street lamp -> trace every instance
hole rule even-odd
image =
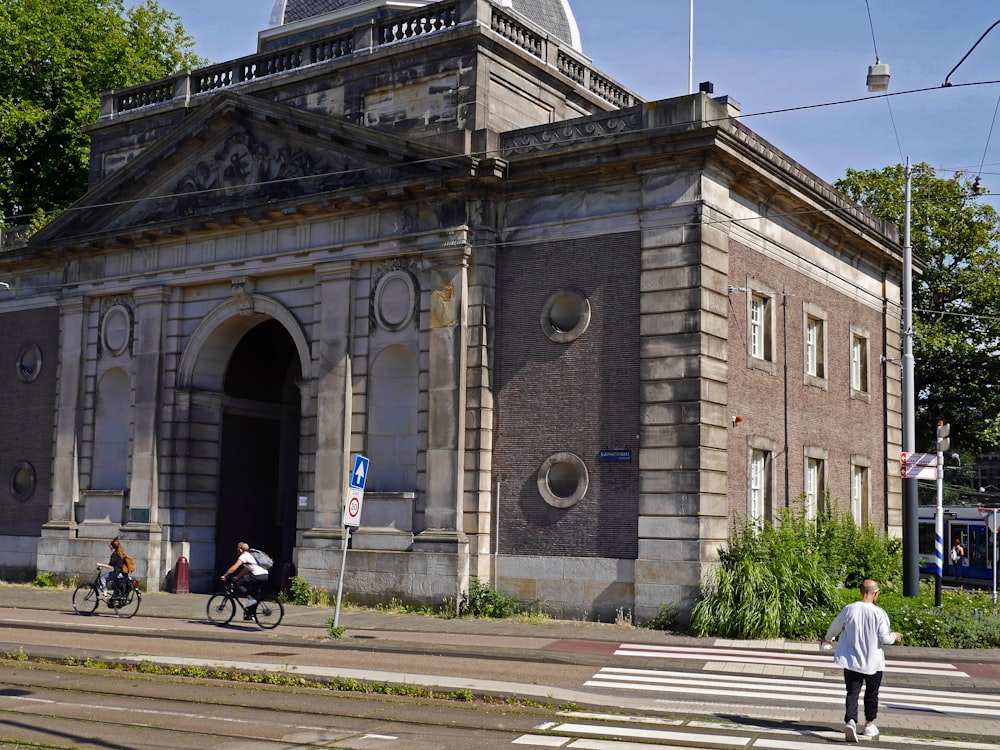
[[[874,92],[887,91],[890,79],[890,69],[888,64],[881,63],[876,57],[876,63],[868,68],[867,85],[869,91]]]
[[[903,451],[911,454],[915,449],[915,390],[912,309],[912,251],[910,237],[911,231],[911,195],[912,173],[908,156],[905,165],[905,212],[903,254],[903,299],[902,322],[903,348],[902,365],[903,417],[902,432]],[[914,476],[902,478],[903,490],[903,595],[909,597],[919,596],[919,553],[918,544],[919,524],[918,519],[917,480]]]

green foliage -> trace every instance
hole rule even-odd
[[[916,413],[917,445],[934,446],[937,419],[950,423],[952,444],[968,455],[975,455],[1000,443],[1000,390],[994,387],[1000,376],[1000,226],[995,208],[974,198],[965,175],[957,173],[951,178],[938,177],[932,167],[924,163],[911,166],[911,243],[914,259],[922,271],[913,278],[914,337]],[[895,224],[902,231],[905,221],[904,168],[900,164],[880,170],[850,171],[834,185],[877,216]]]
[[[479,578],[471,577],[468,596],[463,598],[458,609],[459,616],[465,616],[491,618],[506,618],[516,616],[524,611],[520,601],[515,597],[504,594],[497,589],[489,582],[482,582]]]
[[[289,579],[289,592],[282,592],[282,602],[306,606],[328,607],[330,596],[328,589],[311,586],[305,579],[296,576]]]
[[[661,603],[657,615],[645,623],[645,628],[653,630],[669,631],[674,630],[678,617],[678,612],[675,605],[668,603]]]
[[[96,122],[100,113],[100,96],[104,92],[154,80],[203,63],[190,52],[194,42],[181,25],[178,17],[149,0],[126,10],[123,0],[4,0],[0,5],[0,157],[0,214],[10,224],[23,224],[39,210],[47,212],[68,206],[85,192],[88,178],[89,139],[82,128]]]
[[[338,639],[342,638],[345,632],[345,627],[337,625],[335,625],[335,617],[331,617],[327,619],[327,628],[328,636],[332,639]]]
[[[886,540],[870,529],[858,530],[851,518],[829,509],[814,521],[807,519],[801,508],[783,509],[773,523],[743,523],[733,533],[720,553],[720,563],[703,582],[701,596],[692,611],[691,632],[695,635],[762,639],[779,637],[806,640],[820,637],[843,604],[840,592],[843,586],[854,586],[866,577],[874,578],[888,589],[901,572],[900,546],[896,540]]]
[[[905,597],[895,592],[887,592],[879,598],[879,606],[886,610],[893,629],[903,633],[903,644],[908,646],[963,649],[1000,647],[1000,613],[992,602],[992,594],[988,592],[963,590],[943,590],[941,599],[942,605],[940,609],[934,606],[934,586],[925,582],[921,585],[918,597]]]
[[[54,578],[52,573],[44,572],[37,572],[34,582],[34,585],[38,587],[55,587],[58,585]]]

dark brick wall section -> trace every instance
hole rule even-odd
[[[52,479],[51,475],[56,385],[59,317],[57,308],[52,308],[10,312],[0,317],[0,418],[17,428],[0,431],[0,528],[4,535],[39,536],[42,526],[48,519]],[[11,492],[11,473],[20,461],[28,461],[33,465],[36,475],[36,487],[32,496],[25,500],[15,499]],[[38,377],[28,384],[22,381],[15,366],[22,347],[32,343],[38,345],[42,354],[42,366]]]
[[[607,557],[626,559],[637,558],[638,474],[639,291],[640,241],[636,232],[597,238],[507,248],[500,255],[499,326],[503,333],[497,361],[497,428],[493,468],[501,483],[499,546],[504,554]],[[543,461],[556,452],[576,453],[587,467],[590,483],[586,495],[572,508],[557,509],[544,502],[537,489],[537,473]],[[540,315],[548,295],[566,286],[584,293],[591,305],[591,323],[583,336],[569,343],[552,342],[541,329]],[[599,461],[600,450],[632,450],[632,461],[615,463]]]

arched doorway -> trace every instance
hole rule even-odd
[[[267,319],[245,332],[233,350],[225,370],[220,438],[219,485],[215,540],[215,566],[218,574],[228,568],[236,558],[236,543],[242,541],[268,551],[276,561],[272,584],[279,584],[281,565],[291,561],[295,540],[300,407],[298,382],[301,378],[301,365],[293,339],[278,320]]]

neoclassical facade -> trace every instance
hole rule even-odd
[[[352,531],[343,588],[355,601],[401,599],[436,604],[462,596],[472,575],[563,616],[613,618],[619,609],[650,618],[664,605],[688,607],[733,524],[802,502],[813,513],[827,501],[892,534],[900,527],[899,248],[895,229],[872,217],[741,123],[736,101],[703,93],[649,103],[599,71],[584,54],[567,0],[278,0],[254,55],[106,95],[92,137],[90,191],[29,241],[0,252],[2,330],[0,392],[8,419],[0,429],[0,470],[9,480],[0,499],[0,567],[7,573],[85,574],[119,534],[150,588],[170,588],[179,558],[189,563],[191,590],[208,592],[240,539],[270,551],[282,572],[333,589],[340,579],[347,474],[356,453],[371,459],[359,529]]]

